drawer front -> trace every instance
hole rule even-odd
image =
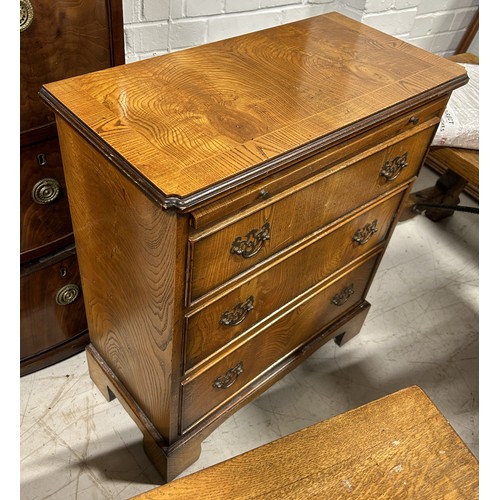
[[[50,140],[26,147],[21,148],[21,174],[20,178],[21,188],[21,253],[27,255],[25,260],[35,257],[71,242],[72,234],[72,227],[65,185],[58,139]]]
[[[190,297],[195,300],[214,288],[288,246],[394,187],[407,181],[415,175],[421,163],[434,129],[428,129],[351,164],[337,165],[300,186],[292,192],[284,194],[260,209],[223,227],[217,227],[213,232],[190,237],[190,249],[192,257],[192,267]]]
[[[186,321],[186,350],[185,366],[187,371],[208,356],[257,325],[268,316],[284,306],[294,298],[312,287],[376,246],[384,240],[403,196],[404,192],[398,191],[390,197],[326,232],[307,246],[285,255],[269,268],[263,268],[237,288],[202,308],[189,312]],[[364,231],[367,233],[360,240],[367,239],[361,244],[353,239]],[[368,230],[373,225],[373,231]]]
[[[21,361],[27,357],[35,355],[73,338],[87,329],[84,305],[76,256],[74,253],[56,262],[41,264],[27,268],[21,268],[20,293],[20,304],[21,308],[20,323],[20,339]]]
[[[182,387],[182,430],[185,431],[191,426],[227,402],[277,362],[301,346],[352,307],[360,303],[367,291],[368,284],[377,264],[379,253],[327,284],[313,296],[308,298],[236,349],[195,377],[185,381]]]
[[[448,97],[438,99],[430,103],[412,110],[384,124],[368,130],[352,139],[347,140],[298,162],[292,166],[246,187],[241,188],[235,193],[228,195],[197,210],[193,214],[193,227],[198,229],[205,225],[213,223],[223,217],[242,210],[261,202],[265,199],[305,180],[328,166],[358,155],[360,151],[365,151],[399,135],[409,135],[423,128],[436,125],[439,121],[447,103]]]

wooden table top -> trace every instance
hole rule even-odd
[[[413,386],[295,433],[243,454],[135,497],[136,500],[180,499],[184,500],[206,498],[211,500],[256,498],[269,499],[311,498],[332,499],[352,498],[373,499],[462,499],[471,500],[479,497],[478,462],[433,403],[420,388]]]
[[[468,81],[464,68],[446,60],[337,13],[331,13],[225,40],[44,85],[40,92],[42,99],[74,126],[156,201],[164,206],[188,207],[216,192],[225,192],[261,174],[278,169],[292,158],[298,158],[350,136],[362,127],[382,122],[389,112],[418,104],[431,97],[458,87]]]

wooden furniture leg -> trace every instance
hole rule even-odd
[[[207,435],[201,434],[187,442],[183,442],[181,447],[173,445],[169,448],[165,443],[163,438],[134,400],[93,346],[89,345],[86,350],[89,373],[92,380],[106,399],[110,401],[116,397],[143,434],[143,447],[146,454],[166,481],[170,481],[198,459],[201,453],[201,443]]]
[[[420,208],[418,206],[419,203],[425,203],[441,205],[458,205],[460,202],[460,195],[468,182],[449,168],[438,180],[434,186],[417,192],[410,195],[410,199],[414,206],[417,204],[416,211],[425,211],[426,217],[435,222],[450,216],[455,212],[452,209],[431,207],[427,208],[424,206]]]

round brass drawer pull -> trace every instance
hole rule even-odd
[[[353,284],[351,284],[333,297],[331,301],[331,303],[339,307],[346,303],[349,298],[354,294],[354,288]]]
[[[56,179],[50,178],[44,178],[37,182],[34,186],[32,190],[32,198],[35,203],[40,204],[49,204],[57,199],[61,191],[61,187],[59,183]]]
[[[366,225],[362,228],[356,231],[353,237],[353,241],[355,244],[362,245],[367,243],[371,238],[378,230],[377,225],[378,221],[374,219],[374,221]]]
[[[408,166],[408,153],[406,152],[400,156],[397,156],[390,161],[386,161],[380,172],[380,176],[384,177],[387,181],[391,181],[395,179],[399,176],[403,169]]]
[[[242,256],[244,258],[248,258],[252,257],[258,253],[264,245],[266,241],[270,239],[270,225],[267,221],[262,227],[260,231],[257,229],[253,229],[247,233],[244,240],[242,237],[238,237],[233,241],[230,253]]]
[[[213,384],[213,387],[219,389],[226,389],[232,386],[236,381],[238,377],[243,371],[243,364],[241,360],[238,364],[231,368],[223,375],[216,378]]]
[[[29,0],[20,0],[20,31],[22,32],[29,28],[33,20],[34,16],[33,8]]]
[[[56,295],[55,299],[57,304],[62,306],[71,304],[76,300],[79,294],[79,287],[74,284],[68,284],[59,289]]]
[[[240,302],[230,310],[224,312],[221,316],[219,323],[225,326],[235,326],[241,323],[246,318],[249,313],[254,307],[254,296],[249,296],[245,302]]]

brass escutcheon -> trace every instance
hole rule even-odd
[[[33,8],[29,0],[20,0],[20,31],[22,32],[29,28],[33,20],[34,16]]]
[[[32,198],[35,203],[40,204],[47,204],[52,202],[56,200],[60,194],[61,188],[60,184],[56,179],[50,178],[45,178],[38,181],[34,186],[32,190]]]
[[[56,295],[55,299],[57,304],[63,306],[68,305],[74,302],[77,298],[79,294],[79,287],[74,284],[68,284],[59,289]]]

